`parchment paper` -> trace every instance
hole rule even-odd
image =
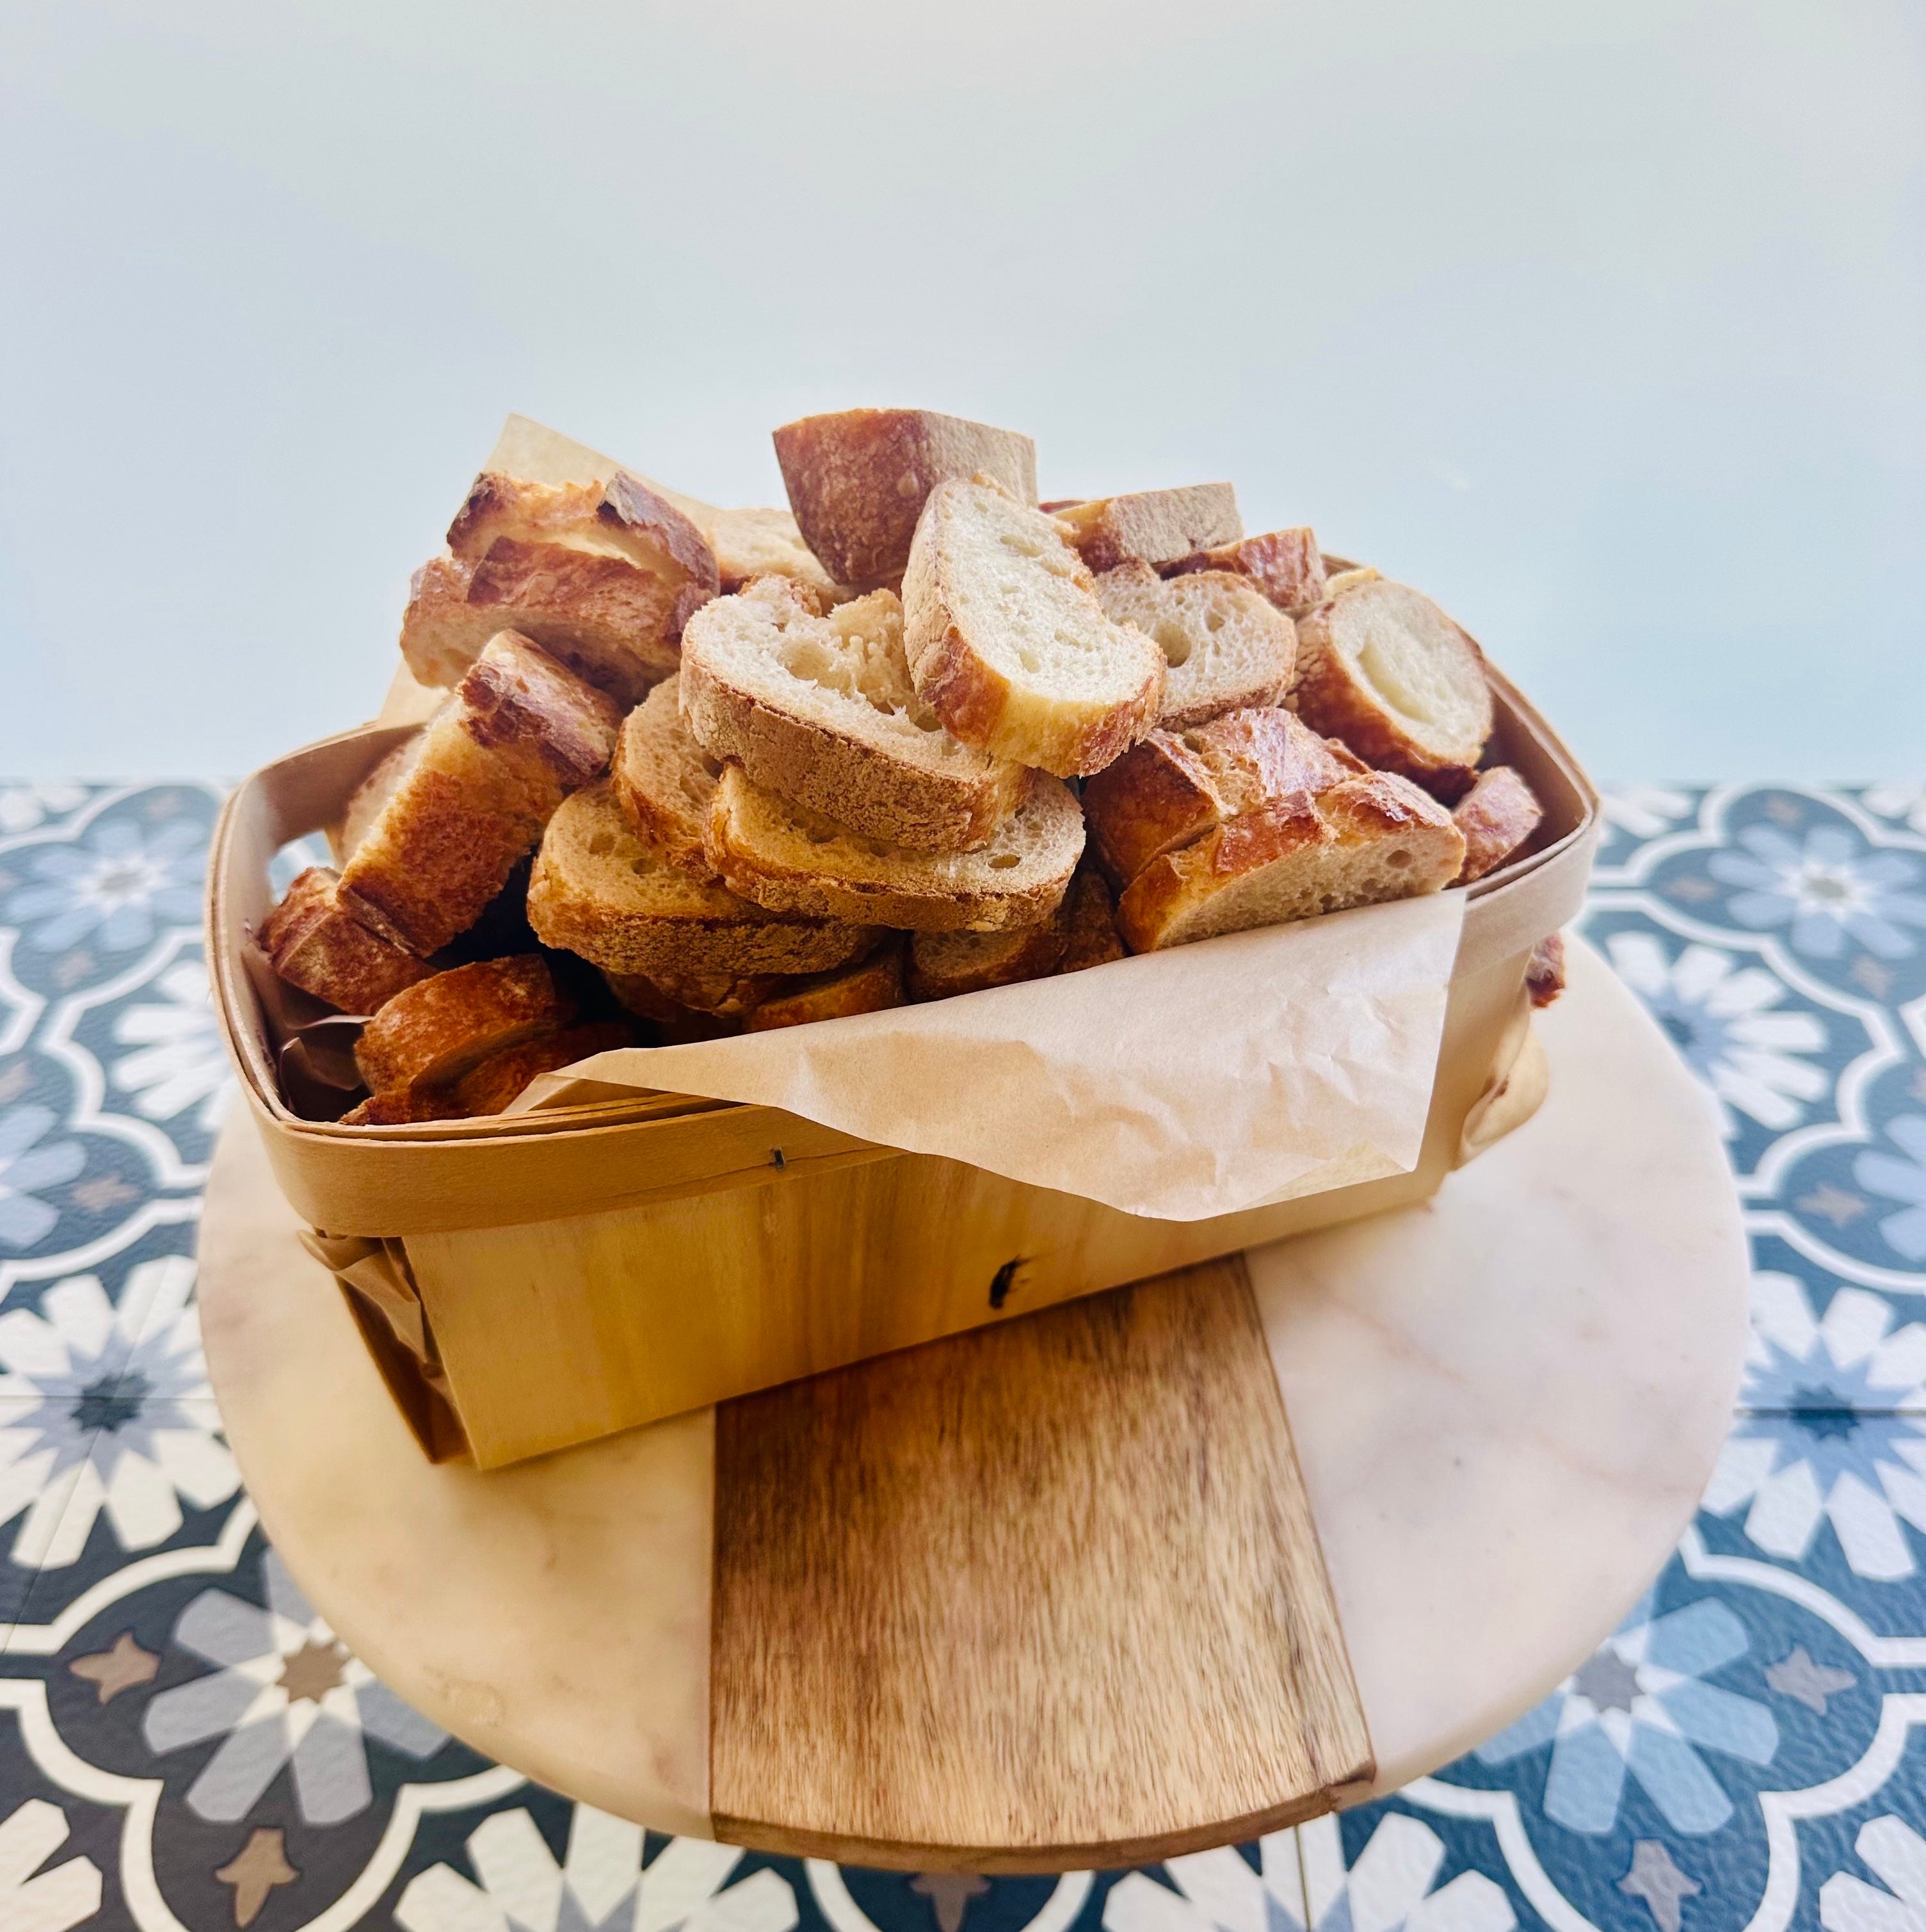
[[[562,1095],[575,1078],[775,1106],[881,1144],[961,1160],[1021,1181],[1076,1194],[1138,1215],[1181,1221],[1203,1219],[1414,1168],[1428,1112],[1466,895],[1457,890],[1144,955],[1077,974],[878,1013],[707,1042],[604,1053],[532,1084],[512,1112]]]

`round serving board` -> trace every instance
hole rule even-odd
[[[1672,1048],[1594,955],[1574,947],[1570,992],[1536,1022],[1550,1064],[1550,1095],[1538,1117],[1448,1181],[1436,1199],[487,1474],[422,1459],[328,1274],[307,1255],[244,1117],[224,1136],[206,1198],[200,1289],[207,1353],[230,1438],[271,1537],[324,1616],[398,1692],[476,1748],[567,1793],[659,1829],[878,1864],[1015,1871],[1142,1862],[1258,1832],[1402,1784],[1446,1762],[1530,1707],[1611,1631],[1687,1523],[1726,1428],[1744,1344],[1747,1263],[1738,1208],[1712,1112]]]

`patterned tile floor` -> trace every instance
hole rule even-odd
[[[1516,1925],[1659,1932],[1926,1930],[1926,784],[1822,792],[1767,786],[1619,795],[1584,926],[1702,1077],[1726,1134],[1756,1253],[1750,1370],[1730,1438],[1694,1526],[1626,1625],[1541,1707],[1466,1758],[1379,1804],[1263,1841],[1142,1872],[991,1882],[802,1864],[642,1834],[483,1760],[398,1702],[335,1642],[262,1540],[224,1442],[200,1355],[193,1300],[195,1216],[228,1079],[206,1004],[196,920],[213,789],[161,784],[0,787],[0,1932],[55,1932],[83,1922],[205,1931],[400,1925],[406,1932],[782,1932],[803,1921],[813,1932],[1492,1932]]]

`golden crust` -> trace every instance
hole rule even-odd
[[[926,1002],[1047,976],[1058,970],[1068,944],[1066,914],[1072,895],[1067,892],[1055,916],[1034,926],[991,932],[918,932],[911,939],[908,981],[910,998]]]
[[[538,953],[468,964],[434,975],[392,1000],[365,1026],[355,1052],[357,1066],[372,1094],[380,1094],[399,1088],[452,1086],[485,1058],[560,1030],[573,1017],[573,1004],[555,986],[546,961]]]
[[[1270,706],[1240,710],[1181,732],[1159,728],[1118,763],[1085,782],[1082,799],[1093,850],[1109,877],[1122,887],[1162,854],[1191,843],[1233,817],[1288,796],[1320,792],[1336,784],[1355,761],[1331,746],[1290,712]]]
[[[460,1114],[466,1118],[493,1115],[503,1112],[535,1078],[598,1053],[633,1045],[635,1036],[632,1025],[621,1021],[606,1021],[572,1028],[488,1056],[460,1078],[452,1090],[452,1097]]]
[[[1244,535],[1233,487],[1226,482],[1056,503],[1043,507],[1054,513],[1090,571],[1100,574],[1136,559],[1153,566],[1174,565],[1196,553],[1237,542]]]
[[[1466,856],[1456,883],[1469,884],[1498,867],[1526,843],[1544,817],[1543,808],[1524,778],[1513,767],[1501,766],[1480,772],[1471,789],[1456,806],[1452,814],[1466,842]]]
[[[1293,616],[1318,604],[1325,595],[1325,566],[1311,529],[1302,526],[1284,529],[1198,550],[1163,567],[1166,576],[1205,570],[1226,571],[1250,579],[1274,606]]]
[[[744,1022],[745,1031],[755,1032],[888,1010],[904,1004],[905,998],[901,942],[886,946],[861,963],[790,982],[748,1012]]]
[[[337,1124],[358,1128],[398,1126],[461,1118],[462,1110],[452,1094],[433,1088],[402,1088],[371,1095],[340,1117]]]
[[[900,576],[906,566],[917,520],[930,491],[941,481],[986,473],[1028,505],[1036,502],[1034,445],[1028,436],[932,412],[901,410],[856,409],[802,418],[777,428],[772,438],[790,504],[803,538],[835,581],[864,589],[886,584]]]
[[[423,962],[362,925],[343,908],[338,896],[338,875],[331,868],[313,866],[300,874],[262,926],[256,941],[281,979],[346,1013],[371,1016],[394,996],[428,976],[431,970]]]
[[[1114,903],[1108,886],[1094,867],[1081,866],[1064,903],[1066,944],[1058,971],[1068,974],[1124,958],[1127,951],[1117,926]]]

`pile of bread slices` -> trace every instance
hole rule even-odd
[[[1478,878],[1527,843],[1542,814],[1515,770],[1481,768],[1493,707],[1478,646],[1420,593],[1321,550],[1304,527],[1246,537],[1223,483],[1039,506],[1028,438],[926,411],[858,410],[793,422],[774,434],[792,510],[721,511],[623,472],[603,484],[548,485],[484,473],[412,588],[400,646],[415,678],[452,693],[435,717],[362,784],[334,836],[340,867],[304,872],[256,937],[282,979],[341,1012],[367,1017],[356,1056],[368,1095],[344,1119],[374,1126],[498,1112],[537,1074],[616,1044],[711,1037],[945,998]]]

